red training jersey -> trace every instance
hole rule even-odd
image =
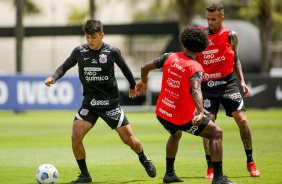
[[[187,123],[192,120],[195,115],[195,105],[192,96],[189,92],[191,88],[190,81],[190,77],[194,74],[199,71],[204,71],[201,65],[196,61],[185,56],[183,52],[179,52],[170,55],[164,63],[163,68],[163,72],[162,85],[161,92],[158,99],[156,107],[156,114],[166,120],[174,124],[178,125],[182,125]]]
[[[207,81],[219,79],[228,75],[232,73],[233,72],[234,60],[234,52],[230,43],[228,39],[228,34],[229,36],[230,29],[226,28],[227,27],[222,27],[222,29],[218,32],[214,34],[208,34],[209,40],[209,46],[202,52],[198,54],[197,60],[202,66],[204,68],[205,74],[203,77],[203,81]],[[204,27],[199,27],[202,29],[207,29]]]

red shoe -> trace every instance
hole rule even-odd
[[[252,178],[253,177],[259,177],[260,175],[260,173],[256,167],[254,162],[249,162],[247,165],[247,169],[250,173]]]
[[[213,179],[214,175],[213,170],[213,168],[208,168],[207,172],[207,176],[204,178],[209,179]]]

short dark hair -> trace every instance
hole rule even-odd
[[[207,48],[207,47],[209,43],[209,39],[206,33],[201,29],[197,27],[194,27],[186,26],[180,34],[179,38],[183,46],[189,50],[189,51],[196,52],[200,52]]]
[[[224,15],[224,9],[223,5],[219,4],[213,4],[207,7],[206,8],[207,11],[212,12],[219,11],[222,15],[223,17]]]
[[[83,31],[87,34],[92,35],[96,33],[101,33],[99,34],[103,33],[103,26],[101,22],[102,21],[97,20],[89,19],[91,20],[87,20],[84,24],[83,27]]]

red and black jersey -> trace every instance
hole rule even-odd
[[[204,27],[200,27],[200,28],[205,30],[208,34],[209,40],[209,46],[202,52],[198,54],[197,61],[201,64],[205,71],[205,74],[203,78],[203,81],[207,81],[219,79],[228,75],[232,73],[233,72],[234,60],[234,52],[230,43],[229,39],[230,29],[224,27],[218,32],[214,34],[212,34],[209,30],[209,28]]]
[[[178,52],[180,53],[166,54],[159,58],[153,61],[157,68],[163,67],[163,72],[162,85],[161,92],[158,99],[156,109],[156,114],[166,120],[174,124],[178,125],[182,125],[192,120],[195,115],[195,105],[192,96],[189,92],[191,88],[190,81],[191,76],[198,72],[203,72],[202,66],[196,61],[191,58],[186,56],[183,52]]]

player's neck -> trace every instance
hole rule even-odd
[[[185,47],[183,53],[187,56],[189,56],[195,60],[196,60],[198,53],[196,52],[194,52],[187,50]]]

